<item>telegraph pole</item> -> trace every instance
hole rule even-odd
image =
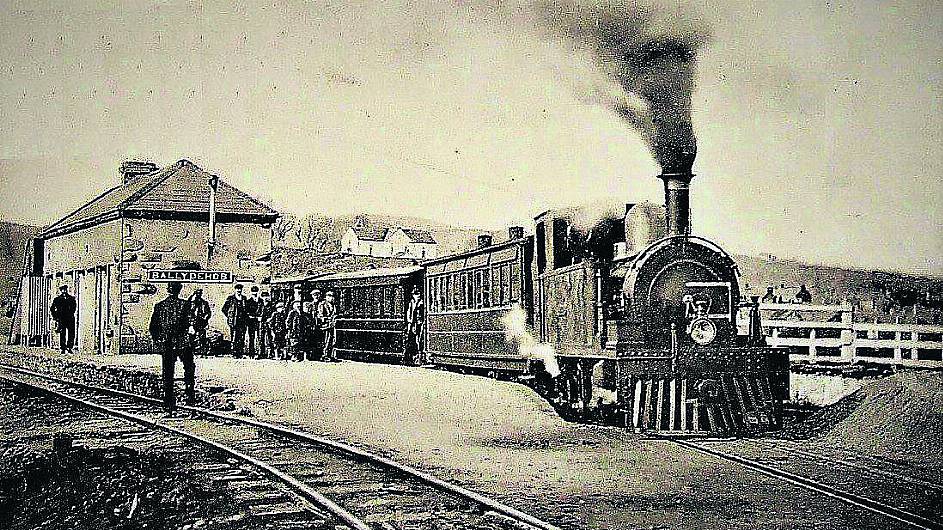
[[[211,263],[216,242],[216,199],[219,177],[215,175],[210,175],[208,179],[209,191],[209,226],[207,242],[207,269],[212,268]]]

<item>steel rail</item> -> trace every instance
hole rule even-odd
[[[876,500],[839,489],[815,480],[783,470],[743,457],[734,455],[687,440],[665,437],[659,437],[659,439],[672,442],[688,449],[731,462],[760,473],[841,501],[900,522],[912,527],[924,530],[943,530],[943,523],[938,522]]]
[[[25,381],[0,373],[0,378],[15,384],[28,386],[53,396],[82,406],[86,408],[124,419],[153,429],[171,433],[215,449],[258,468],[292,488],[303,502],[315,510],[325,509],[355,530],[373,530],[370,526],[346,510],[292,476],[279,470],[264,462],[229,446],[174,427],[169,426],[139,415],[116,409],[80,398],[31,382]],[[72,384],[65,381],[56,381],[65,384]],[[0,365],[5,369],[10,369],[5,365]]]
[[[480,494],[444,480],[410,466],[364,450],[345,443],[259,420],[233,415],[195,406],[178,405],[178,409],[206,416],[248,425],[269,431],[279,435],[329,448],[393,470],[407,476],[415,478],[442,491],[448,492],[473,501],[498,513],[541,530],[562,530],[561,528]],[[60,383],[155,404],[162,405],[162,401],[151,397],[70,380],[6,364],[0,362],[0,368]]]

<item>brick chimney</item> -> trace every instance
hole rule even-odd
[[[155,172],[159,169],[157,165],[151,162],[133,161],[128,160],[122,163],[119,168],[119,172],[122,177],[122,184],[127,185],[137,180],[143,176]]]
[[[486,248],[492,245],[493,240],[491,234],[483,234],[478,236],[477,241],[477,248],[480,249]]]
[[[524,237],[524,231],[523,227],[517,226],[512,226],[508,228],[509,239],[512,240],[520,239]]]

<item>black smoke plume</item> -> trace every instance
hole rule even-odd
[[[689,16],[662,11],[656,6],[639,0],[619,2],[603,0],[593,4],[585,4],[570,0],[542,0],[536,3],[539,24],[552,34],[563,37],[580,47],[589,50],[600,68],[624,90],[623,98],[609,98],[606,104],[640,133],[665,173],[690,171],[696,155],[696,141],[691,121],[691,98],[694,86],[695,64],[697,51],[708,40],[708,31]]]

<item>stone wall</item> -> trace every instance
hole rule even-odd
[[[211,261],[207,261],[208,224],[204,222],[143,219],[126,219],[125,226],[122,278],[124,289],[121,301],[123,315],[122,330],[122,352],[152,351],[147,328],[154,305],[166,296],[166,284],[148,282],[147,277],[148,270],[159,269],[192,268],[231,271],[235,281],[245,284],[247,294],[251,285],[268,282],[270,278],[269,262],[257,260],[271,252],[271,228],[262,225],[246,223],[218,223],[216,231],[217,242]],[[228,329],[221,308],[226,296],[232,292],[232,284],[186,284],[180,296],[187,298],[197,286],[204,290],[204,297],[210,304],[212,312],[210,327],[223,333],[228,339]]]

